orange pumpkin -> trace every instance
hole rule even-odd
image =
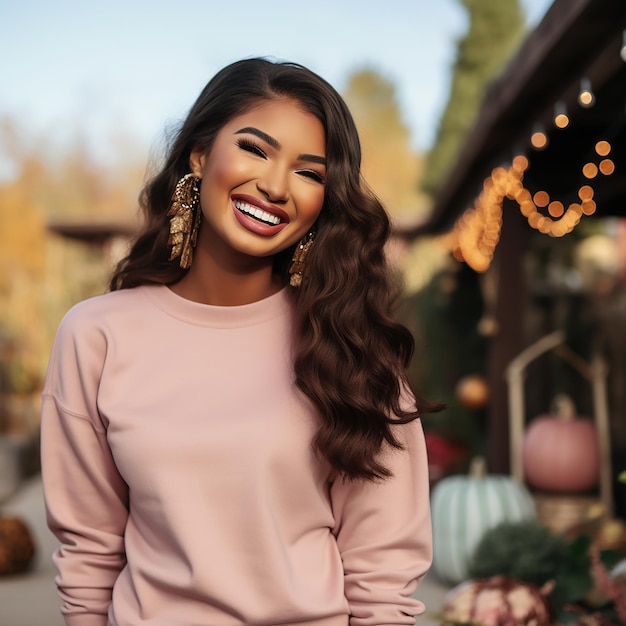
[[[0,516],[0,575],[11,575],[21,573],[28,569],[32,563],[35,553],[35,544],[31,532],[27,525],[21,518],[13,516]]]
[[[490,396],[489,387],[487,380],[483,375],[467,375],[459,381],[455,389],[455,392],[460,404],[466,408],[476,410],[482,409],[486,406]]]
[[[566,396],[560,396],[555,399],[557,413],[541,415],[533,419],[527,429],[523,445],[523,463],[525,479],[531,486],[544,491],[564,493],[574,493],[587,491],[598,485],[600,471],[600,457],[598,436],[592,419],[575,415],[573,403]]]

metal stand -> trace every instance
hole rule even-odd
[[[511,473],[518,481],[524,482],[522,450],[525,422],[524,377],[526,367],[541,355],[552,350],[579,372],[581,376],[589,381],[592,389],[594,410],[594,417],[599,444],[601,464],[600,471],[600,500],[609,519],[614,516],[614,506],[612,490],[612,471],[607,386],[608,367],[600,354],[596,352],[588,363],[564,344],[564,335],[562,331],[555,331],[539,340],[527,348],[511,361],[505,372],[509,390],[510,443]]]

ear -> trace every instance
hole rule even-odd
[[[190,152],[189,163],[191,172],[198,178],[202,178],[202,174],[204,167],[206,156],[205,151],[198,147],[196,147]]]

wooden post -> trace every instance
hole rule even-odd
[[[495,251],[494,268],[497,273],[497,285],[494,312],[497,327],[491,341],[488,359],[488,376],[490,384],[490,401],[488,409],[488,425],[487,458],[490,473],[510,473],[509,442],[508,391],[503,373],[510,362],[523,348],[523,323],[527,297],[526,279],[522,260],[527,251],[527,241],[530,230],[526,221],[521,215],[517,203],[505,198],[503,205],[503,219],[500,241]]]

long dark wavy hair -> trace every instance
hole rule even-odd
[[[147,221],[128,254],[117,266],[110,283],[111,291],[146,284],[173,284],[185,275],[177,260],[169,261],[168,233],[169,229],[168,207],[177,181],[190,171],[189,156],[194,147],[208,152],[223,125],[261,101],[288,97],[319,119],[325,128],[327,169],[324,204],[316,224],[316,241],[307,257],[303,284],[298,288],[289,287],[294,309],[294,366],[297,385],[319,410],[319,425],[313,444],[337,472],[347,478],[374,480],[390,475],[379,457],[385,442],[396,448],[402,447],[391,429],[393,423],[409,423],[422,413],[439,408],[417,398],[417,407],[406,401],[408,389],[406,370],[415,346],[410,332],[392,318],[392,307],[397,292],[385,259],[384,248],[390,232],[389,219],[383,207],[361,178],[361,147],[353,118],[340,95],[328,82],[299,64],[257,58],[237,61],[218,72],[204,88],[170,145],[163,167],[145,186],[139,200]],[[293,247],[275,256],[274,269],[288,285],[288,269]]]

